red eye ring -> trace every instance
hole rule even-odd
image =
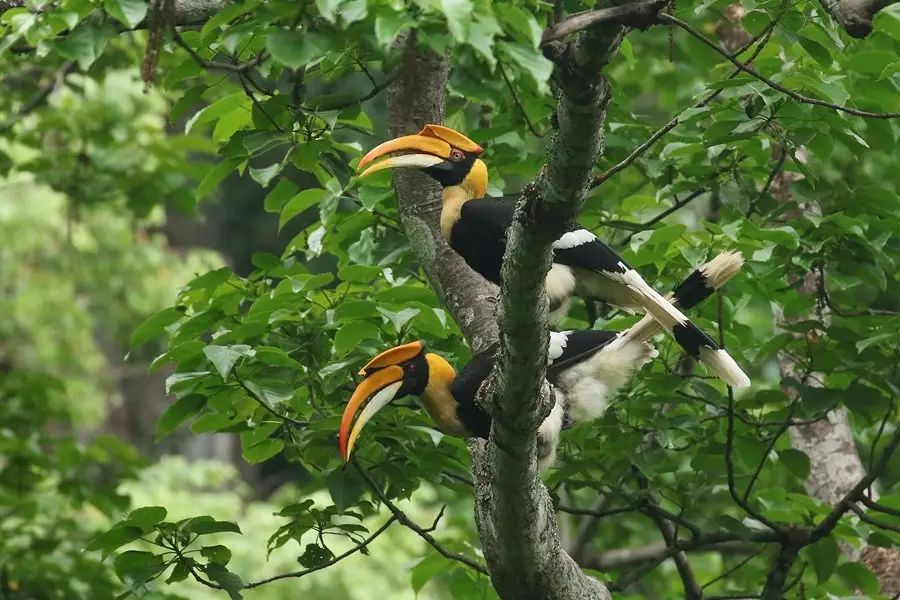
[[[461,150],[457,149],[453,148],[455,149],[452,149],[450,155],[450,159],[455,161],[459,161],[464,159],[464,154]]]

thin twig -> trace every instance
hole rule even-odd
[[[735,433],[734,428],[734,397],[733,390],[730,386],[727,388],[728,400],[728,411],[725,456],[728,485],[729,492],[736,504],[740,507],[750,516],[771,529],[776,532],[783,532],[783,527],[770,520],[755,509],[741,497],[737,490],[735,482],[735,472],[733,458],[733,450]]]
[[[543,138],[546,132],[539,131],[531,120],[524,105],[521,101],[505,70],[501,61],[498,61],[497,65],[500,73],[509,91],[512,98],[522,115],[528,128],[532,134],[539,138]]]
[[[279,412],[274,409],[263,399],[257,395],[255,391],[250,388],[242,377],[238,373],[236,369],[231,371],[239,385],[243,388],[246,393],[266,410],[274,416],[286,422],[299,427],[306,427],[308,423],[293,418]]]
[[[174,26],[172,32],[173,38],[178,45],[188,52],[192,59],[205,69],[210,69],[223,70],[238,73],[245,73],[254,68],[267,58],[267,54],[264,49],[252,59],[245,63],[231,63],[206,60],[184,40],[180,33]]]
[[[897,533],[900,533],[900,526],[893,525],[873,518],[869,516],[857,506],[853,504],[850,505],[850,510],[855,513],[860,520],[868,524],[878,528],[883,529]]]
[[[373,541],[385,531],[398,519],[395,515],[391,515],[385,523],[360,543],[341,554],[336,556],[327,562],[317,566],[293,572],[276,575],[258,581],[246,583],[243,588],[254,588],[279,580],[289,578],[299,578],[309,574],[326,568],[331,566],[353,554],[364,549]]]
[[[380,84],[374,85],[370,91],[362,96],[348,101],[322,107],[310,107],[301,105],[300,108],[308,112],[326,111],[337,110],[342,110],[371,99],[378,95],[382,91],[388,87],[399,75],[401,69],[398,67],[387,76]]]
[[[451,551],[443,547],[428,531],[415,523],[385,495],[381,488],[355,460],[350,460],[351,464],[366,482],[372,491],[397,519],[403,525],[417,534],[442,555],[446,558],[457,561],[468,566],[483,575],[488,575],[487,568],[478,562],[462,554]]]
[[[743,501],[747,503],[755,484],[768,458],[779,438],[788,430],[791,425],[793,416],[799,403],[794,402],[790,404],[787,417],[779,428],[771,438],[748,484],[743,496]]]
[[[849,114],[866,118],[879,119],[891,119],[900,117],[900,112],[874,112],[861,110],[803,95],[780,84],[763,75],[751,67],[733,57],[727,52],[723,50],[713,41],[687,23],[668,13],[659,13],[659,17],[662,21],[675,24],[722,56],[737,68],[761,81],[770,87],[802,103],[821,106]]]
[[[785,162],[788,153],[782,151],[779,154],[778,158],[769,173],[766,182],[754,200],[751,201],[745,215],[748,219],[755,210],[757,203],[765,197],[772,185],[776,177],[781,170]]]
[[[591,189],[597,187],[617,173],[625,169],[633,163],[660,139],[677,126],[680,122],[680,113],[658,129],[644,142],[637,147],[624,159],[593,179],[590,185]],[[708,105],[724,91],[724,86],[714,90],[695,103],[691,108],[702,108]],[[761,42],[748,59],[747,63],[752,63],[765,46],[770,38],[772,30],[768,28],[761,37]],[[726,80],[730,80],[740,74],[740,69],[735,69]],[[747,45],[733,54],[737,56],[750,47]],[[773,20],[770,24],[772,28],[777,21]],[[758,40],[752,40],[747,44],[751,44]]]

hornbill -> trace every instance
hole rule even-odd
[[[428,124],[418,134],[399,137],[379,145],[363,156],[358,165],[361,178],[385,169],[405,167],[420,169],[443,186],[443,200],[440,224],[442,235],[453,249],[464,258],[470,267],[490,281],[499,284],[507,230],[512,222],[515,206],[514,197],[487,197],[487,167],[479,157],[484,150],[464,135],[447,127]],[[750,380],[728,353],[657,292],[611,248],[587,230],[573,224],[552,244],[553,264],[546,277],[546,292],[555,316],[563,316],[571,295],[603,300],[620,307],[652,315],[676,340],[688,354],[704,363],[712,373],[734,387],[749,386]]]
[[[394,399],[410,395],[419,396],[426,411],[442,432],[459,437],[488,437],[492,418],[475,402],[478,390],[493,368],[495,357],[493,351],[476,354],[458,374],[443,357],[425,351],[425,342],[415,341],[384,351],[363,367],[359,374],[364,378],[354,391],[343,413],[339,431],[339,445],[342,458],[348,460],[363,426],[380,410]],[[551,332],[547,355],[547,376],[554,398],[554,407],[538,429],[538,466],[544,471],[553,461],[561,429],[600,416],[616,393],[630,378],[633,372],[657,354],[648,341],[661,330],[661,324],[648,314],[625,332],[590,330]],[[720,287],[739,270],[743,262],[740,254],[727,252],[721,254],[695,271],[672,292],[672,301],[686,310],[699,303]]]

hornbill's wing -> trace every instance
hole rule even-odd
[[[459,372],[451,385],[450,392],[458,404],[457,413],[461,422],[477,437],[487,438],[490,431],[490,417],[475,401],[479,388],[489,375],[494,365],[494,351],[477,353]]]
[[[463,257],[470,267],[490,281],[499,284],[502,260],[505,250],[507,231],[512,221],[515,205],[511,197],[486,197],[467,201],[461,205],[459,219],[452,228],[450,238],[451,246]]]
[[[598,330],[578,330],[576,331],[550,332],[550,340],[548,348],[548,358],[547,377],[551,382],[555,382],[561,373],[572,366],[581,362],[593,355],[618,336],[617,332]]]

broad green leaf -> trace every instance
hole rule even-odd
[[[172,432],[185,421],[198,413],[206,405],[206,397],[200,394],[190,394],[178,399],[171,405],[167,409],[157,422],[156,431],[156,439],[158,440]]]
[[[180,529],[186,532],[201,535],[205,535],[217,533],[242,533],[239,526],[235,522],[217,520],[210,516],[204,515],[183,520],[179,524]]]
[[[833,574],[837,565],[840,550],[833,536],[827,536],[811,546],[807,547],[806,552],[808,557],[814,568],[819,585],[826,582]]]
[[[344,469],[337,469],[330,474],[327,479],[327,486],[333,502],[338,511],[342,513],[348,508],[356,504],[362,497],[365,490],[365,484],[356,474],[351,471]]]
[[[344,356],[360,342],[364,339],[380,339],[380,331],[374,324],[364,321],[358,321],[343,325],[338,331],[334,339],[334,347],[335,353],[339,356]]]
[[[201,555],[206,558],[211,562],[226,566],[230,560],[232,555],[231,551],[226,546],[220,545],[215,545],[211,546],[206,546],[201,549]]]
[[[214,345],[210,345],[203,349],[203,352],[214,366],[224,381],[227,381],[229,375],[236,361],[242,357],[249,356],[253,356],[254,352],[250,346],[244,345],[222,346]]]
[[[385,8],[378,13],[375,20],[375,35],[378,42],[382,47],[386,48],[390,47],[397,35],[404,29],[413,26],[414,22],[404,12],[394,12]]]
[[[330,562],[334,557],[333,553],[329,550],[315,544],[307,544],[303,554],[296,560],[304,567],[309,568],[320,567]]]
[[[174,307],[162,310],[144,320],[134,331],[131,336],[130,345],[132,349],[137,347],[156,337],[160,336],[164,332],[166,327],[177,321],[184,316],[185,309],[181,307]]]
[[[440,0],[440,7],[447,21],[448,27],[452,35],[457,42],[464,42],[468,36],[468,29],[472,20],[473,7],[470,0]]]
[[[77,61],[79,66],[83,70],[87,70],[103,53],[109,40],[115,35],[114,29],[109,25],[94,23],[83,23],[58,43],[58,52],[67,58]]]
[[[161,556],[149,552],[141,551],[126,551],[116,557],[114,564],[117,575],[124,581],[130,583],[141,583],[152,579],[162,573],[166,566],[166,564]]]
[[[286,223],[294,217],[311,207],[321,202],[326,198],[331,196],[330,192],[320,188],[305,189],[286,202],[281,210],[279,220],[279,229],[283,228]]]
[[[119,523],[108,530],[96,536],[89,541],[85,548],[88,551],[101,550],[104,558],[123,545],[130,543],[139,539],[143,533],[141,528],[123,523]]]
[[[203,569],[209,578],[220,585],[229,595],[231,600],[239,600],[243,597],[240,592],[244,587],[244,583],[238,575],[229,571],[222,565],[215,562],[210,562]]]
[[[279,453],[284,449],[284,443],[282,440],[269,438],[262,441],[249,447],[244,449],[242,456],[244,460],[251,464],[257,464],[270,459]]]
[[[540,91],[545,92],[548,90],[547,82],[553,70],[553,63],[546,59],[540,51],[530,46],[506,42],[499,42],[498,45],[511,60],[515,63],[527,74],[531,77]]]
[[[233,158],[223,160],[219,162],[207,171],[197,188],[196,197],[198,201],[204,198],[216,189],[223,179],[227,176],[241,163],[240,159]]]
[[[267,34],[266,47],[276,61],[290,68],[297,68],[307,64],[320,61],[330,49],[331,43],[325,35],[313,32],[295,30],[291,31],[285,30],[278,30]]]
[[[267,212],[279,214],[288,200],[298,193],[299,189],[293,182],[286,178],[281,178],[272,190],[266,196],[264,203],[264,207]]]
[[[167,514],[167,510],[163,507],[159,506],[149,506],[136,509],[130,513],[125,521],[126,523],[140,528],[145,533],[152,531],[157,524],[164,520]]]
[[[144,0],[105,0],[104,7],[107,12],[128,28],[133,28],[143,21],[147,13],[148,7],[148,2]]]
[[[787,468],[793,474],[801,481],[805,481],[809,475],[811,467],[810,459],[804,452],[790,448],[777,451],[779,459]]]

